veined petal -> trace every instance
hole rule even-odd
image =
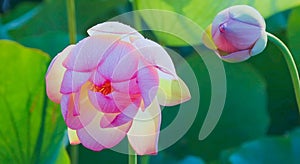
[[[265,28],[265,23],[264,19],[258,11],[252,7],[247,5],[235,5],[237,6],[233,6],[227,9],[231,18],[232,18],[239,21],[258,26],[262,28]]]
[[[120,40],[120,37],[112,35],[96,35],[98,36],[94,36],[88,37],[80,41],[76,46],[71,52],[70,54],[63,63],[66,68],[70,70],[81,72],[89,72],[95,69],[101,61],[102,60],[105,53],[110,53],[108,52],[112,49],[111,48],[116,42]]]
[[[112,83],[112,87],[114,90],[118,92],[130,94],[130,95],[135,94],[139,94],[140,92],[140,90],[137,83],[137,79],[135,78],[132,79],[127,81],[120,82],[116,82]]]
[[[91,80],[94,85],[101,86],[107,81],[102,75],[100,75],[102,74],[97,71],[95,71],[92,75],[90,80]]]
[[[219,49],[223,51],[228,52],[228,53],[237,51],[238,49],[231,44],[227,39],[223,33],[222,34],[219,30],[215,30],[217,31],[212,35],[213,40],[215,44],[218,48]]]
[[[80,144],[80,141],[77,135],[76,130],[71,130],[73,129],[68,128],[68,135],[69,141],[71,145],[75,145]]]
[[[101,119],[100,126],[103,128],[108,128],[117,127],[129,122],[130,121],[132,121],[132,118],[127,116],[122,113],[112,116],[113,115],[106,115]]]
[[[122,36],[122,38],[129,35],[133,35],[140,38],[143,38],[143,36],[134,29],[127,25],[117,22],[103,22],[105,23],[98,24],[89,29],[87,32],[90,36],[92,36],[104,34],[109,34],[114,35],[112,34],[119,35],[124,35],[126,36]]]
[[[91,121],[94,117],[99,111],[93,106],[88,98],[88,94],[87,90],[89,86],[89,84],[85,84],[82,88],[80,92],[75,94],[63,95],[62,98],[61,104],[62,114],[65,121],[68,127],[72,129],[79,129],[90,123]]]
[[[132,79],[136,73],[137,71],[140,58],[140,56],[137,50],[131,49],[133,50],[119,60],[118,64],[115,67],[113,72],[111,76],[113,82],[123,81]]]
[[[136,72],[139,60],[138,50],[137,52],[132,45],[126,42],[120,41],[119,40],[109,52],[105,54],[104,58],[106,58],[100,64],[98,68],[98,72],[102,74],[106,79],[108,79],[113,82],[123,81],[131,79]]]
[[[219,54],[219,57],[225,61],[233,63],[238,62],[240,62],[248,59],[249,57],[250,59],[250,50],[241,50],[243,51],[238,51],[224,56],[220,56]],[[216,53],[218,54],[217,51]]]
[[[213,37],[215,35],[218,30],[219,32],[219,25],[222,24],[227,21],[230,17],[229,18],[229,14],[228,10],[223,10],[217,14],[217,17],[216,15],[212,23],[212,33],[211,33]]]
[[[71,94],[67,95],[63,95],[61,101],[61,108],[63,117],[68,127],[72,129],[78,129],[83,127],[83,126],[80,121],[78,117],[79,110],[78,107],[78,103],[80,102],[75,101],[75,94]]]
[[[121,126],[112,128],[101,128],[100,125],[100,121],[102,118],[103,114],[99,111],[98,113],[95,117],[91,122],[91,123],[84,127],[78,130],[77,129],[77,134],[79,138],[79,139],[84,146],[95,151],[99,151],[105,148],[110,148],[114,146],[120,142],[125,136],[127,132],[131,125],[131,121]]]
[[[176,73],[174,65],[170,57],[163,47],[162,47],[158,44],[150,40],[146,39],[138,39],[134,41],[133,44],[147,62],[147,64],[157,67],[162,71],[173,75],[176,75]]]
[[[138,70],[137,76],[137,80],[140,91],[143,98],[144,106],[143,108],[142,106],[142,110],[148,107],[152,102],[154,98],[157,93],[159,82],[158,74],[156,69],[154,67],[150,66],[146,66]]]
[[[87,148],[88,148],[94,151],[100,151],[104,149],[105,147],[98,142],[99,141],[95,140],[93,136],[84,129],[80,129],[82,130],[77,130],[78,137],[81,142],[81,144]]]
[[[90,72],[74,72],[76,71],[67,70],[64,75],[64,76],[61,87],[60,92],[64,94],[69,94],[74,92],[78,92],[79,91],[81,86],[87,82],[90,77],[92,73]]]
[[[158,150],[158,138],[160,130],[161,118],[161,112],[160,107],[158,103],[155,99],[149,107],[144,111],[139,110],[133,121],[132,125],[130,129],[127,134],[128,138],[129,141],[132,147],[138,155],[152,154],[156,154]]]
[[[100,121],[100,127],[103,128],[107,128],[107,127],[111,128],[114,127],[118,127],[116,126],[112,126],[111,123],[115,120],[118,115],[120,115],[120,113],[104,113],[104,114]]]
[[[125,109],[120,113],[118,114],[104,114],[104,115],[101,120],[100,124],[102,128],[113,127],[121,126],[122,125],[132,120],[134,120],[133,119],[138,111],[140,104],[141,100],[139,99],[137,99],[136,102],[131,104]]]
[[[126,108],[132,103],[132,100],[129,94],[125,93],[115,92],[110,93],[112,94],[104,95],[101,93],[100,92],[88,91],[89,96],[89,100],[90,98],[92,104],[100,111],[106,113],[119,113]]]
[[[221,33],[231,45],[239,50],[247,49],[247,48],[251,47],[260,36],[261,34],[261,27],[259,27],[254,25],[250,25],[239,21],[233,20],[229,20],[226,24],[227,24],[227,26],[224,33]],[[225,51],[228,52],[230,51]]]
[[[179,104],[189,100],[191,97],[189,90],[185,83],[178,77],[172,77],[162,72],[159,72],[159,87],[157,95],[158,101],[160,105],[167,106],[171,106]]]
[[[74,46],[75,45],[71,45],[66,48],[53,59],[48,69],[46,76],[46,89],[48,97],[53,101],[57,103],[61,103],[60,102],[62,95],[60,92],[61,85],[63,80],[64,74],[66,70],[63,66],[62,63],[66,58]]]
[[[267,33],[264,31],[262,31],[261,37],[258,39],[251,50],[251,56],[254,56],[260,53],[265,49],[267,42],[268,38],[267,40]]]

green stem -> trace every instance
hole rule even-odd
[[[135,29],[136,29],[142,33],[141,29],[142,29],[141,17],[140,16],[138,10],[137,0],[133,0],[131,1],[134,12],[135,10],[134,15],[134,25]]]
[[[293,57],[291,53],[287,47],[282,41],[272,34],[271,33],[267,33],[268,37],[268,39],[278,46],[278,47],[281,51],[284,56],[285,59],[289,69],[293,84],[294,88],[295,96],[296,94],[296,100],[298,105],[298,109],[300,113],[300,86],[299,75],[296,64],[295,63]]]
[[[74,164],[78,164],[78,145],[73,145],[70,147],[71,151],[70,153],[71,159],[71,163]]]
[[[74,0],[66,0],[67,10],[68,24],[68,28],[69,34],[70,44],[72,44],[76,43],[76,22],[75,9],[75,5]],[[70,150],[71,162],[73,164],[78,164],[78,146],[76,145],[72,146],[71,146]]]
[[[128,144],[128,164],[137,164],[137,156],[135,152],[132,148],[130,144]]]
[[[66,0],[67,2],[67,6],[68,22],[69,36],[70,40],[70,44],[72,44],[76,43],[76,24],[75,7],[74,0]]]
[[[148,164],[150,159],[150,156],[146,155],[142,156],[140,156],[140,163],[143,164]]]

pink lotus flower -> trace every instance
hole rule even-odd
[[[218,13],[214,19],[212,24],[206,29],[206,33],[203,37],[204,44],[209,48],[215,51],[218,56],[225,61],[230,62],[240,62],[246,60],[250,57],[258,54],[263,51],[266,46],[267,42],[267,34],[265,30],[266,27],[264,19],[257,10],[249,6],[245,5],[236,5],[228,8]]]
[[[71,144],[76,144],[81,143],[86,147],[95,151],[99,151],[106,148],[111,148],[117,144],[127,135],[129,142],[138,155],[157,153],[157,145],[160,128],[161,116],[160,105],[175,105],[186,101],[190,99],[190,94],[188,88],[184,83],[177,75],[173,64],[168,54],[161,46],[150,40],[146,39],[135,30],[127,25],[115,22],[107,22],[95,26],[88,30],[89,37],[85,38],[75,45],[71,45],[66,48],[54,58],[49,67],[46,77],[46,87],[49,98],[53,101],[61,104],[62,114],[65,121],[68,127],[68,133]]]

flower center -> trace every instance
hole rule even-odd
[[[94,84],[92,88],[92,91],[97,92],[99,92],[103,94],[103,95],[107,95],[111,93],[113,90],[112,85],[111,87],[111,83],[110,81],[106,81],[100,86]]]
[[[220,25],[219,28],[220,32],[223,33],[225,32],[227,27],[227,23],[224,23]]]

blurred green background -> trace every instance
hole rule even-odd
[[[205,64],[200,56],[194,51],[192,47],[168,34],[152,31],[144,31],[145,37],[150,38],[182,55],[191,67],[196,75],[201,97],[197,116],[192,126],[184,136],[175,144],[148,159],[150,163],[207,163],[211,164],[224,163],[279,163],[300,163],[300,120],[290,75],[283,57],[277,48],[270,42],[262,53],[242,63],[231,64],[224,63],[227,81],[227,94],[225,107],[220,120],[213,132],[203,141],[198,140],[198,135],[210,104],[211,90],[210,78]],[[68,154],[70,150],[65,132],[66,127],[61,116],[59,105],[54,104],[46,97],[44,77],[49,63],[52,58],[69,44],[66,4],[65,0],[0,0],[0,31],[0,63],[0,163],[71,163]],[[233,1],[211,0],[136,0],[131,2],[127,0],[75,0],[76,10],[77,31],[78,41],[87,35],[86,30],[94,25],[108,20],[118,15],[138,9],[157,9],[173,11],[189,18],[200,26],[204,28],[212,21],[217,12],[225,8],[237,4],[248,4],[258,9],[266,19],[267,31],[273,33],[286,43],[293,54],[298,67],[300,68],[300,1],[296,0],[260,0],[247,0]],[[100,152],[93,152],[79,145],[79,163],[127,163],[127,156],[110,150],[104,150]],[[162,128],[166,127],[177,115],[180,106],[174,106],[163,110]],[[150,28],[155,25],[157,18],[143,17],[137,20],[141,24]],[[200,42],[199,37],[199,44],[202,55],[211,54]],[[179,76],[184,75],[184,69],[178,62],[177,69]],[[186,26],[182,25],[182,30],[186,30]]]

